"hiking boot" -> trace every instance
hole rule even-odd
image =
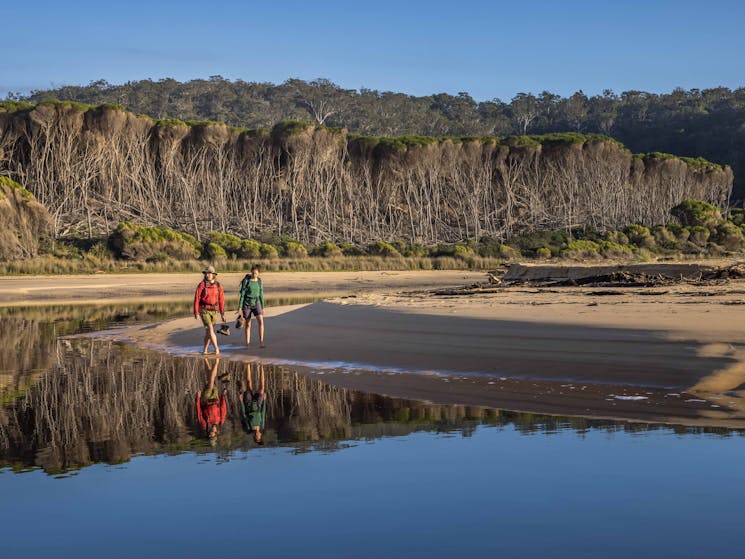
[[[229,326],[227,323],[223,324],[222,324],[216,332],[218,334],[224,335],[225,336],[229,336],[230,334],[230,330]]]

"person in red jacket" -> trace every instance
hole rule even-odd
[[[215,280],[217,275],[214,266],[209,266],[203,270],[204,279],[198,284],[196,289],[193,308],[195,319],[201,319],[205,329],[203,354],[207,355],[210,342],[214,347],[216,355],[220,353],[214,328],[217,321],[218,312],[223,322],[225,322],[224,310],[225,312],[224,292],[221,284]]]
[[[216,359],[212,366],[206,358],[204,361],[206,371],[209,373],[209,379],[203,391],[198,391],[196,395],[196,409],[198,422],[211,441],[215,441],[218,434],[218,428],[225,423],[227,412],[227,399],[226,401],[227,388],[223,388],[221,393],[215,385],[220,359]]]

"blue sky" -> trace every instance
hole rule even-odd
[[[112,83],[170,77],[181,80],[221,75],[227,79],[280,83],[291,77],[309,80],[323,77],[349,89],[367,88],[420,95],[466,91],[478,100],[512,98],[517,92],[546,90],[565,95],[580,89],[591,95],[608,88],[617,92],[636,89],[662,93],[676,88],[745,87],[745,2],[717,0],[705,2],[685,0],[628,0],[436,1],[377,0],[373,2],[318,0],[180,2],[134,0],[120,4],[83,1],[35,1],[33,11],[18,1],[2,7],[3,30],[0,34],[0,98],[10,91],[26,91],[70,84],[86,84],[101,77]]]

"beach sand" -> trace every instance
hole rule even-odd
[[[223,358],[284,363],[341,386],[388,395],[437,402],[490,406],[510,410],[708,426],[745,428],[745,307],[745,282],[734,281],[715,285],[700,286],[685,284],[655,288],[504,288],[495,293],[440,297],[424,290],[416,293],[357,291],[355,296],[296,306],[267,309],[267,348],[244,347],[242,330],[220,339]],[[162,351],[197,356],[203,328],[191,317],[105,334],[111,338]]]

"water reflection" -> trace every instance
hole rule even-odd
[[[291,446],[299,452],[315,449],[333,450],[344,446],[343,441],[405,435],[417,431],[456,431],[467,437],[480,424],[502,425],[511,424],[524,433],[539,431],[549,433],[569,428],[581,433],[595,427],[611,430],[648,430],[656,427],[573,418],[560,418],[508,412],[479,407],[429,404],[336,388],[283,367],[174,357],[95,340],[78,339],[53,342],[48,349],[57,359],[45,374],[38,373],[16,398],[0,407],[0,466],[21,470],[36,466],[50,473],[59,473],[99,462],[120,463],[137,454],[175,453],[184,451],[211,452],[209,441],[222,453],[253,448],[259,443]],[[680,432],[701,432],[691,428]]]
[[[266,402],[265,379],[265,367],[262,363],[254,365],[249,362],[246,366],[246,385],[240,396],[241,422],[244,430],[253,436],[254,442],[260,445],[264,445],[263,436],[263,431],[266,425]],[[252,371],[255,367],[259,373],[258,385],[254,388]]]
[[[219,432],[219,428],[225,423],[227,411],[227,387],[223,387],[221,391],[216,385],[217,375],[220,361],[217,357],[212,361],[206,358],[203,360],[206,374],[206,382],[203,389],[197,392],[196,397],[196,407],[197,419],[200,426],[210,439],[211,443],[215,443]]]

